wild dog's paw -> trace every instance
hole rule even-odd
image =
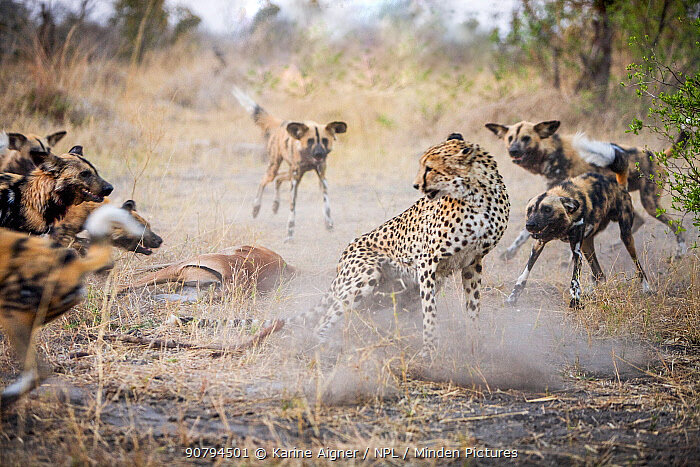
[[[273,214],[276,214],[278,211],[280,203],[278,200],[274,200],[272,204],[272,210]]]
[[[255,218],[258,216],[260,209],[260,205],[256,205],[253,207],[252,214],[253,218]]]
[[[500,254],[499,257],[502,261],[508,261],[512,259],[516,256],[518,250],[516,249],[507,248],[507,249]]]

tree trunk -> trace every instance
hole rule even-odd
[[[583,70],[575,90],[592,89],[598,91],[598,95],[601,101],[605,101],[607,97],[607,91],[610,74],[613,34],[614,32],[611,26],[608,9],[612,2],[611,0],[594,0],[593,5],[593,10],[595,15],[592,21],[592,26],[594,34],[589,55],[581,54],[581,59],[583,66]]]

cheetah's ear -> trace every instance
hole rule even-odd
[[[540,137],[540,138],[544,139],[549,137],[556,132],[560,125],[560,121],[555,120],[551,121],[547,121],[539,123],[534,126],[534,130]]]
[[[454,140],[459,140],[464,141],[464,140],[463,136],[459,133],[452,133],[447,137],[447,141]]]
[[[495,123],[488,123],[484,125],[487,128],[500,138],[504,136],[507,132],[509,128],[508,126],[503,125]]]
[[[560,200],[562,204],[566,210],[568,214],[574,213],[578,210],[580,206],[580,202],[578,200],[568,197],[560,197]]]
[[[288,132],[293,138],[297,139],[301,139],[305,133],[309,130],[309,127],[303,123],[297,122],[291,122],[287,124],[286,128]]]

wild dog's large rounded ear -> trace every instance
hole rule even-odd
[[[47,143],[51,146],[53,146],[59,142],[67,133],[66,131],[59,131],[52,134],[46,136]]]
[[[560,121],[554,120],[552,121],[547,121],[539,123],[534,126],[534,130],[540,137],[544,139],[549,137],[556,132],[560,125]]]
[[[327,131],[333,134],[337,134],[344,133],[347,131],[347,125],[345,122],[339,121],[329,122],[325,127]]]
[[[291,122],[287,124],[286,128],[288,132],[292,137],[296,139],[300,139],[308,131],[309,127],[303,123],[297,122]]]
[[[51,173],[58,173],[65,165],[65,161],[61,158],[49,152],[32,152],[31,155],[33,161],[35,165],[40,166],[43,171]]]
[[[128,200],[123,203],[122,208],[130,212],[132,212],[136,210],[136,205],[134,200]]]
[[[22,146],[27,143],[28,140],[27,137],[22,134],[18,133],[8,133],[7,135],[9,140],[9,144],[8,148],[12,150],[21,150]]]
[[[75,145],[77,146],[73,146],[68,152],[71,154],[75,154],[78,155],[83,156],[83,147],[79,145]]]
[[[568,213],[570,214],[577,211],[578,210],[580,206],[580,202],[578,200],[568,197],[560,197],[560,200],[562,204]]]
[[[484,125],[487,128],[500,138],[504,136],[507,132],[508,130],[508,126],[503,125],[494,123],[488,123]]]

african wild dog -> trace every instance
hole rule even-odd
[[[48,135],[44,138],[34,135],[25,135],[18,133],[8,133],[8,151],[4,155],[0,150],[0,173],[13,173],[21,175],[25,175],[32,171],[43,159],[45,155],[51,153],[52,147],[56,144],[66,135],[66,131],[61,131]]]
[[[100,207],[110,202],[106,197],[102,202],[87,201],[69,208],[64,218],[53,225],[50,230],[51,237],[66,247],[72,247],[81,252],[84,247],[83,242],[77,235],[85,229],[85,223],[91,213]],[[122,204],[121,208],[131,215],[131,217],[145,228],[143,238],[135,239],[121,228],[117,227],[112,231],[111,240],[113,245],[124,250],[146,255],[152,255],[152,249],[159,248],[162,243],[162,238],[151,229],[150,223],[137,212],[135,201],[128,200]]]
[[[531,271],[546,243],[556,238],[569,243],[574,261],[570,292],[570,307],[579,307],[581,298],[580,273],[582,252],[590,266],[595,284],[606,279],[597,259],[594,246],[594,236],[604,230],[612,220],[619,224],[621,238],[636,267],[644,292],[652,292],[637,256],[632,231],[634,212],[630,196],[626,188],[628,171],[627,152],[617,152],[614,161],[609,167],[615,172],[617,180],[602,174],[590,172],[557,184],[530,200],[527,209],[526,229],[536,240],[525,269],[518,279],[513,290],[505,302],[515,306]]]
[[[144,228],[125,211],[112,206],[105,206],[93,212],[86,222],[86,227],[91,237],[91,244],[86,256],[82,258],[72,249],[67,249],[45,237],[39,237],[0,228],[0,324],[25,369],[18,380],[3,391],[0,400],[0,407],[9,404],[38,385],[42,377],[38,368],[36,355],[31,342],[32,330],[57,318],[80,302],[85,294],[82,283],[84,277],[87,273],[99,270],[109,264],[111,251],[109,237],[115,224],[125,230],[132,238],[137,239],[143,235]]]
[[[95,168],[83,155],[81,146],[74,146],[69,153],[59,156],[47,152],[37,161],[41,164],[27,175],[21,175],[6,173],[0,175],[0,227],[36,234],[45,234],[56,221],[64,217],[69,207],[87,201],[100,202],[113,191],[113,186],[101,178]]]
[[[291,181],[291,198],[286,241],[292,240],[294,233],[297,191],[301,179],[306,172],[312,170],[317,174],[323,194],[325,226],[329,230],[333,229],[326,176],[326,160],[337,134],[346,132],[347,126],[345,122],[335,121],[322,125],[312,121],[286,121],[270,115],[239,88],[234,87],[232,92],[239,102],[252,116],[255,123],[263,130],[267,143],[267,149],[269,160],[266,172],[258,188],[253,207],[253,217],[257,216],[260,209],[263,192],[267,184],[275,181],[275,198],[271,209],[276,213],[279,206],[279,188],[281,183],[287,180]],[[280,166],[283,161],[289,165],[289,173],[278,174]]]
[[[676,255],[680,256],[687,250],[684,233],[671,224],[671,219],[664,213],[659,212],[662,189],[657,182],[663,179],[663,173],[654,161],[652,153],[648,150],[589,140],[582,134],[560,136],[556,134],[561,122],[554,120],[535,124],[530,122],[524,121],[509,126],[492,123],[484,125],[491,131],[503,140],[514,163],[535,174],[542,175],[547,179],[549,187],[569,178],[588,172],[595,172],[611,175],[609,169],[596,166],[592,162],[596,160],[612,160],[616,152],[624,152],[629,161],[628,173],[629,191],[639,190],[642,204],[647,213],[672,228],[676,235],[677,245]],[[520,247],[530,235],[524,229],[503,255],[506,260],[514,257]],[[688,133],[682,132],[673,146],[665,151],[668,156],[674,148],[684,145],[688,137]],[[643,223],[643,219],[636,213],[634,231]]]

